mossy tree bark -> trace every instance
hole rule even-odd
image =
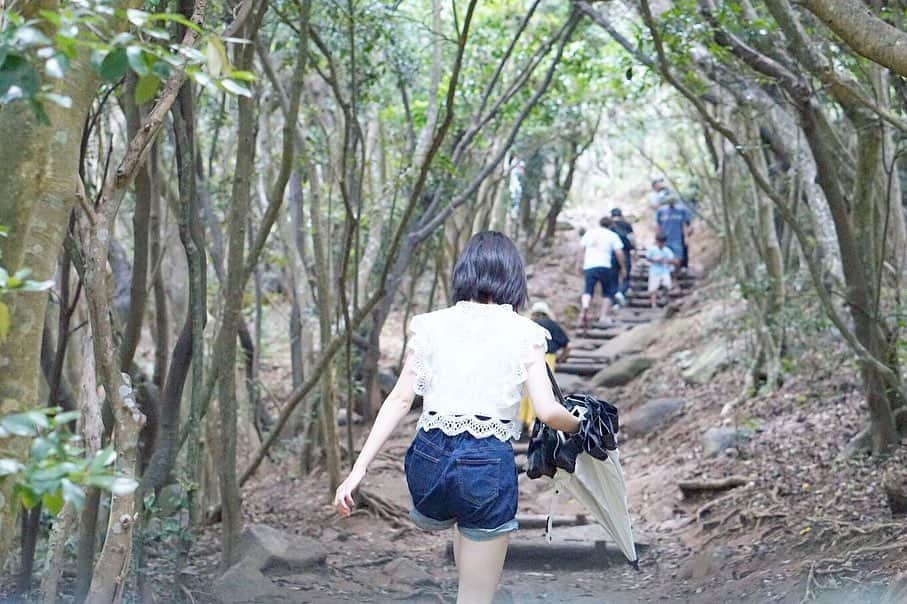
[[[68,110],[48,102],[46,106],[50,125],[39,124],[28,105],[20,102],[5,106],[0,113],[0,162],[4,166],[0,173],[0,224],[10,229],[9,237],[1,240],[4,267],[11,273],[23,268],[32,269],[31,279],[47,280],[53,277],[58,253],[68,227],[70,210],[77,198],[79,146],[82,128],[99,82],[86,57],[73,61],[65,82],[56,92],[68,94],[73,102]],[[5,299],[10,311],[11,332],[0,348],[0,414],[14,413],[41,406],[37,396],[41,373],[40,353],[47,298],[46,293],[21,293]],[[17,498],[12,494],[12,481],[5,481],[0,487],[0,561],[6,558],[16,531]],[[0,439],[0,457],[24,458],[27,454],[31,441],[21,438]],[[42,1],[26,3],[22,8],[26,19],[43,9],[54,10],[59,2]]]

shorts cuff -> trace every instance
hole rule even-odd
[[[455,519],[441,520],[432,519],[419,512],[417,509],[413,508],[409,513],[409,518],[415,525],[421,529],[431,531],[448,529],[455,523]]]
[[[458,530],[464,538],[474,541],[486,541],[494,539],[510,532],[516,531],[519,527],[517,520],[515,518],[494,529],[473,528],[458,526]]]

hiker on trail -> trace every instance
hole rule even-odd
[[[533,304],[531,311],[531,319],[547,330],[551,336],[547,343],[545,360],[551,371],[555,371],[556,363],[565,361],[569,354],[569,338],[563,329],[555,320],[554,315],[547,303],[539,301]],[[525,396],[520,402],[519,418],[526,429],[531,429],[536,416],[529,398]]]
[[[657,177],[652,179],[651,184],[651,191],[649,197],[649,205],[654,215],[662,207],[668,204],[668,199],[675,196],[662,177]]]
[[[623,248],[626,270],[626,277],[620,280],[617,293],[618,301],[622,304],[626,304],[625,296],[629,289],[630,283],[630,275],[632,268],[632,256],[635,245],[632,225],[624,219],[621,208],[613,208],[611,211],[612,225],[611,229],[620,237],[623,244]]]
[[[623,251],[623,243],[620,238],[611,228],[612,223],[611,218],[606,216],[601,219],[598,226],[589,230],[582,236],[580,248],[577,259],[577,271],[584,276],[584,292],[581,299],[581,328],[587,328],[589,307],[594,294],[596,284],[600,284],[603,299],[598,323],[604,326],[614,325],[614,321],[611,316],[612,299],[617,292],[619,282],[627,276],[626,263]],[[616,258],[618,268],[613,264]]]
[[[666,238],[667,246],[672,249],[682,268],[686,266],[687,238],[692,234],[692,214],[685,206],[678,206],[676,197],[669,197],[667,205],[657,209],[656,220],[659,230]]]
[[[667,246],[667,237],[661,232],[656,236],[656,245],[648,248],[646,257],[650,264],[648,276],[648,289],[652,309],[657,308],[657,299],[659,288],[663,287],[670,292],[672,288],[671,274],[679,262],[671,248]]]
[[[549,334],[543,327],[516,312],[526,306],[528,296],[524,263],[513,242],[501,233],[488,231],[473,236],[463,250],[452,272],[453,307],[412,317],[407,356],[399,379],[382,405],[372,429],[348,477],[336,490],[334,505],[340,515],[349,517],[355,504],[354,496],[369,466],[402,418],[409,412],[416,394],[423,396],[423,407],[414,439],[403,461],[412,502],[411,521],[424,530],[439,530],[457,526],[453,547],[459,578],[458,604],[491,604],[500,578],[511,532],[517,529],[517,473],[510,439],[518,436],[522,427],[517,417],[521,395],[528,391],[540,420],[554,429],[577,433],[580,421],[555,400],[544,359]]]

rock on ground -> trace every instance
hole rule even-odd
[[[286,602],[289,598],[290,594],[275,584],[261,572],[245,564],[241,561],[233,566],[212,584],[213,593],[218,600],[226,604],[238,604],[247,603],[264,604]]]
[[[654,343],[663,332],[663,326],[658,322],[641,324],[618,335],[599,348],[596,354],[608,360],[618,359],[627,355],[639,353],[645,350]]]
[[[591,382],[594,387],[612,387],[625,385],[630,382],[654,364],[654,360],[648,357],[638,355],[623,358],[602,370],[591,378]]]
[[[263,524],[255,524],[245,528],[240,548],[240,560],[213,583],[214,594],[221,601],[227,603],[258,603],[285,602],[292,599],[292,593],[277,586],[267,575],[276,574],[297,573],[324,564],[328,551],[318,542],[310,538],[286,533]]]
[[[688,368],[683,372],[682,376],[688,383],[700,385],[705,384],[718,372],[730,364],[733,359],[733,352],[727,342],[720,339],[712,342],[703,351],[693,358]]]
[[[686,405],[682,399],[661,398],[651,400],[631,410],[627,415],[622,418],[620,428],[621,433],[631,436],[642,436],[650,434],[665,422],[675,416]]]
[[[702,437],[703,453],[705,457],[716,457],[719,453],[732,448],[736,448],[745,443],[750,439],[753,431],[728,427],[715,427],[707,430]]]

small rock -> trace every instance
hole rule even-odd
[[[679,578],[683,580],[701,580],[707,577],[713,577],[718,575],[724,563],[730,555],[730,548],[719,547],[712,549],[708,549],[697,554],[690,559],[678,573]]]
[[[241,561],[251,568],[264,573],[272,572],[295,573],[323,564],[328,552],[318,541],[305,537],[286,533],[263,524],[252,524],[243,532],[241,546]]]
[[[279,603],[287,601],[291,594],[281,589],[277,586],[261,572],[249,566],[242,561],[233,566],[212,583],[212,591],[218,600],[226,604],[236,604],[247,603],[262,604]]]
[[[731,363],[733,359],[731,349],[725,341],[719,339],[713,342],[703,351],[693,358],[688,368],[683,372],[682,376],[688,383],[701,385],[706,383],[719,371]]]
[[[727,449],[734,448],[746,443],[752,437],[752,431],[748,430],[726,427],[715,427],[707,430],[702,437],[703,447],[703,453],[707,458],[716,456]]]
[[[622,358],[613,364],[599,371],[591,380],[593,387],[612,387],[625,385],[630,382],[654,364],[654,359],[640,355],[636,355]]]
[[[654,432],[657,428],[677,414],[684,406],[685,402],[681,399],[662,398],[651,400],[631,410],[621,422],[620,431],[628,436],[642,436]]]
[[[384,567],[387,576],[394,583],[408,586],[431,585],[437,583],[433,576],[410,560],[403,558],[399,558],[389,563]]]
[[[343,408],[337,411],[336,420],[338,426],[345,426],[347,422],[347,409]],[[353,425],[359,425],[363,423],[363,417],[359,414],[353,411]]]
[[[560,220],[556,222],[555,229],[557,231],[573,231],[576,227],[569,222]]]
[[[901,479],[890,473],[883,482],[883,488],[885,492],[888,505],[894,517],[907,515],[907,480]]]

